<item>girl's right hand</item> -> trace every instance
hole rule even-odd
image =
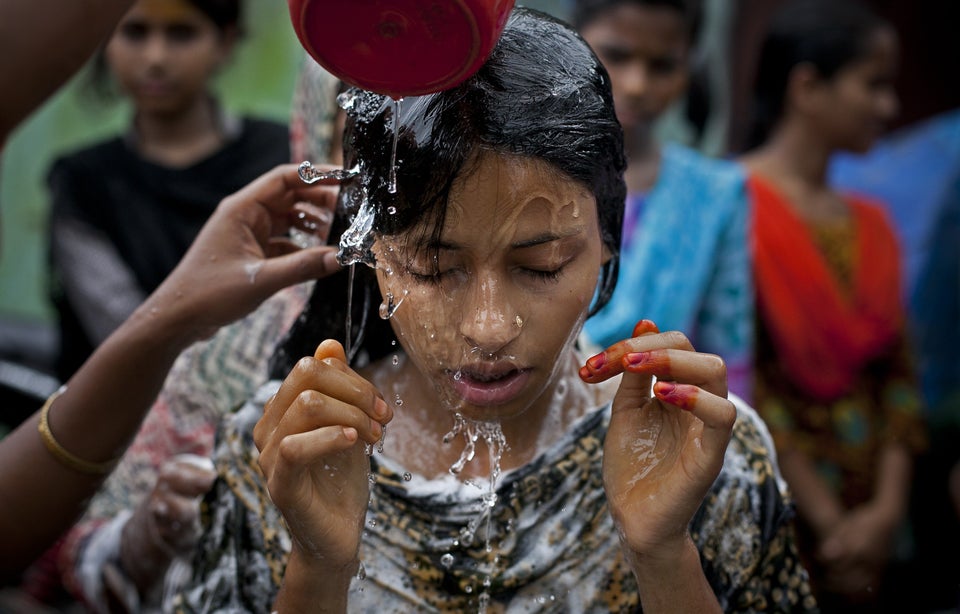
[[[259,460],[272,500],[284,516],[293,541],[294,553],[317,568],[341,571],[357,567],[360,541],[368,503],[370,462],[364,445],[374,445],[381,439],[384,425],[392,419],[392,411],[375,387],[348,366],[343,348],[337,341],[327,340],[320,344],[314,356],[301,359],[265,407],[264,414],[254,429],[254,440],[260,452]]]

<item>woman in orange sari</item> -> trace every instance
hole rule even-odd
[[[914,456],[925,444],[925,432],[904,321],[897,240],[884,209],[864,196],[840,193],[828,185],[827,169],[830,156],[838,150],[867,151],[897,110],[898,102],[893,86],[899,44],[894,29],[857,3],[804,0],[787,4],[773,20],[762,51],[756,86],[756,146],[742,157],[754,206],[752,234],[757,307],[757,351],[755,403],[774,434],[783,473],[796,499],[802,548],[822,610],[851,612],[863,607],[875,612],[889,602],[890,570],[897,538],[904,527]]]

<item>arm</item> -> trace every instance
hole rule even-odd
[[[108,463],[117,458],[129,443],[156,396],[176,356],[193,342],[210,336],[217,328],[250,312],[267,297],[284,286],[327,275],[338,267],[333,246],[300,250],[280,236],[286,232],[296,203],[308,202],[328,208],[334,207],[335,191],[322,185],[305,186],[298,178],[296,165],[285,165],[271,171],[221,203],[173,273],[95,353],[71,379],[64,393],[54,400],[49,413],[49,429],[61,446],[72,454],[91,463]],[[70,526],[102,483],[104,474],[80,472],[54,459],[37,432],[38,413],[0,442],[0,492],[7,503],[0,512],[2,572],[17,572]],[[311,225],[317,221],[309,216],[304,222]]]
[[[392,419],[392,412],[375,387],[347,366],[343,348],[337,341],[327,340],[320,344],[314,356],[302,359],[267,404],[254,430],[254,439],[260,452],[259,461],[273,501],[283,514],[292,539],[291,557],[273,610],[283,614],[293,612],[346,611],[348,587],[359,563],[358,553],[369,497],[369,460],[362,444],[372,445],[379,441],[385,424]]]
[[[818,474],[811,459],[805,454],[793,448],[782,448],[779,454],[780,465],[783,476],[788,483],[799,514],[813,529],[819,539],[823,539],[832,532],[846,511],[841,503],[834,495],[832,490]]]
[[[111,32],[118,21],[133,4],[133,0],[72,0],[68,3],[57,0],[6,0],[0,4],[0,57],[6,58],[0,76],[0,89],[4,94],[0,99],[0,150],[12,130],[76,72]]]
[[[660,334],[653,322],[641,321],[633,331],[633,338],[619,342],[588,361],[579,374],[586,382],[600,382],[619,374],[623,375],[613,406],[610,425],[604,445],[604,486],[625,554],[636,576],[644,612],[679,611],[720,612],[720,604],[701,567],[700,555],[691,538],[688,526],[721,469],[736,417],[736,408],[727,398],[724,363],[717,356],[695,353],[688,339],[679,332]]]
[[[57,216],[55,207],[51,224],[51,259],[65,295],[88,337],[95,346],[102,343],[146,298],[130,268],[126,265],[115,247],[102,232],[79,220]]]

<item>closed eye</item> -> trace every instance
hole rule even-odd
[[[547,270],[524,268],[519,269],[522,273],[533,278],[538,281],[549,282],[555,282],[559,280],[565,265],[563,265],[555,269]]]

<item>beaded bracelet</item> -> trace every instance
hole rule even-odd
[[[76,456],[63,448],[53,435],[48,422],[48,414],[52,404],[67,388],[63,386],[48,397],[41,410],[38,428],[40,436],[46,448],[62,465],[79,472],[91,475],[104,475],[109,473],[115,464],[116,460],[100,463],[87,461]]]

